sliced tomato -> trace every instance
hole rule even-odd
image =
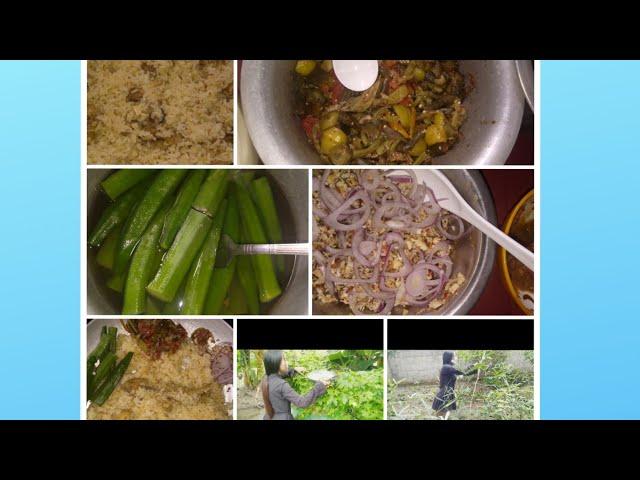
[[[308,138],[313,139],[313,130],[315,125],[319,123],[319,118],[309,115],[305,117],[301,120],[302,126]]]
[[[343,85],[340,82],[336,81],[332,89],[331,94],[331,100],[333,104],[334,104],[338,103],[341,99],[345,89]]]

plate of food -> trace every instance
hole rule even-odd
[[[101,319],[90,321],[87,326],[87,420],[167,419],[231,419],[231,387],[233,383],[233,328],[223,320],[184,320],[152,319],[130,320]]]

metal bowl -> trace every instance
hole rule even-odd
[[[491,274],[494,265],[496,250],[494,242],[490,240],[477,229],[473,229],[470,233],[455,243],[455,250],[452,257],[454,263],[453,272],[460,272],[465,275],[466,281],[462,289],[449,299],[441,309],[434,311],[427,311],[423,308],[415,307],[409,308],[408,315],[464,315],[473,307],[480,296]],[[453,170],[442,170],[467,202],[481,215],[495,225],[497,221],[493,198],[484,179],[479,171],[473,170],[457,169]],[[348,305],[341,304],[323,304],[313,302],[313,314],[324,315],[353,315]],[[395,308],[393,315],[401,313]]]
[[[198,328],[205,328],[212,332],[216,340],[233,343],[233,328],[223,320],[219,319],[176,319],[175,321],[183,326],[189,336]],[[87,352],[91,352],[99,344],[102,326],[118,327],[118,334],[128,334],[122,327],[119,320],[115,319],[96,319],[89,322],[87,326]]]
[[[279,211],[284,213],[282,220],[284,242],[308,243],[308,171],[303,169],[281,170],[262,170],[274,183],[276,201]],[[287,257],[287,270],[292,273],[280,283],[284,285],[282,296],[267,306],[266,313],[272,315],[308,315],[308,259],[304,257]],[[88,248],[87,257],[87,311],[89,315],[117,315],[121,313],[121,296],[112,291],[105,285],[106,275],[105,270],[97,265],[94,250]],[[101,192],[100,182],[114,170],[104,169],[89,169],[87,175],[87,194],[88,232],[95,225],[105,205],[105,195]],[[276,194],[279,190],[281,195]]]
[[[434,164],[442,165],[453,164],[471,165],[504,164],[508,157],[518,136],[524,107],[524,99],[515,63],[511,60],[490,61],[486,60],[460,61],[461,72],[473,76],[475,87],[464,103],[469,115],[461,130],[462,138],[447,154],[433,158]],[[243,61],[240,82],[242,107],[246,125],[253,143],[264,164],[295,164],[316,165],[325,163],[308,142],[298,119],[294,112],[294,89],[293,74],[295,61],[271,60]]]

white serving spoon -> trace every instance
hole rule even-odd
[[[488,221],[478,213],[468,204],[449,180],[443,173],[437,170],[427,169],[416,169],[414,171],[419,181],[423,182],[432,189],[441,207],[463,219],[475,227],[504,248],[533,272],[534,268],[534,254],[526,248],[507,235]]]
[[[339,81],[348,89],[354,91],[364,91],[370,88],[375,82],[378,76],[378,60],[333,60],[332,62],[334,71]]]

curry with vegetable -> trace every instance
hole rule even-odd
[[[467,117],[463,102],[472,89],[472,79],[461,74],[457,61],[421,60],[379,60],[379,74],[374,84],[363,92],[350,91],[340,83],[334,73],[331,60],[298,60],[295,67],[297,98],[296,112],[300,118],[302,127],[310,143],[326,162],[334,164],[429,164],[434,157],[445,154],[461,137],[460,129]]]

